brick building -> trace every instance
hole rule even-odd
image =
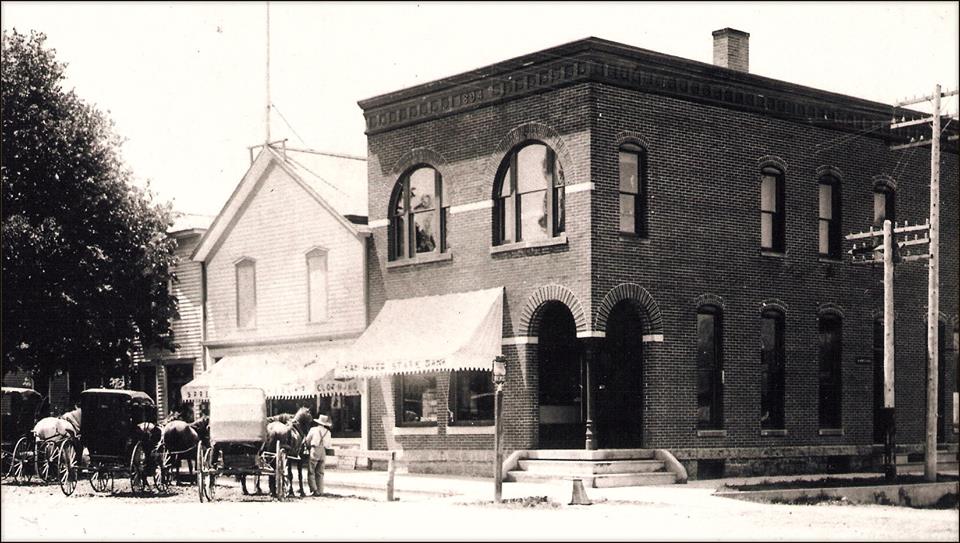
[[[396,349],[409,359],[360,353],[343,374],[370,378],[371,447],[402,448],[410,469],[488,473],[493,438],[490,373],[461,357],[451,363],[431,352],[431,340],[444,343],[442,317],[482,335],[489,316],[478,305],[499,304],[500,345],[477,356],[507,356],[504,420],[507,451],[547,449],[666,449],[694,475],[799,469],[840,457],[867,462],[876,449],[882,325],[882,270],[872,266],[850,266],[841,237],[887,218],[922,223],[928,213],[930,149],[890,150],[889,145],[921,133],[922,126],[890,132],[891,106],[749,74],[747,34],[727,29],[715,33],[714,66],[594,38],[585,39],[425,84],[361,101],[368,134],[368,216],[373,238],[367,254],[370,327],[360,340],[419,338]],[[922,263],[904,263],[896,269],[898,443],[918,448],[924,439],[926,270]],[[956,442],[949,405],[957,385],[957,147],[945,146],[942,163],[940,440]],[[920,113],[897,110],[911,119]]]

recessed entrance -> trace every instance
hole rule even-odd
[[[598,361],[596,376],[596,411],[595,415],[599,448],[642,448],[642,420],[643,398],[642,394],[643,350],[641,316],[634,302],[630,300],[623,300],[613,307],[607,322],[606,341]]]
[[[580,347],[576,335],[576,323],[569,309],[561,302],[546,302],[540,309],[538,344],[539,406],[539,449],[551,449],[584,448],[585,435],[581,393]]]

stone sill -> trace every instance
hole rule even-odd
[[[842,428],[827,428],[825,429],[819,429],[817,433],[821,436],[843,436],[844,432]]]
[[[520,250],[534,248],[539,248],[565,245],[569,242],[566,233],[562,233],[561,235],[543,240],[528,241],[524,241],[513,243],[494,246],[490,248],[490,255]]]
[[[843,262],[842,258],[831,257],[819,255],[818,258],[818,262],[822,263],[837,264],[842,264]]]
[[[452,260],[452,252],[446,252],[444,253],[428,253],[412,258],[404,258],[393,261],[388,261],[386,265],[387,269],[392,269],[422,264],[437,262],[448,261]]]
[[[446,426],[446,435],[491,435],[495,434],[495,426],[491,425],[479,426],[459,425],[457,426]]]
[[[619,240],[623,242],[633,242],[648,245],[650,244],[650,240],[649,236],[642,236],[634,233],[619,231]]]
[[[697,430],[697,437],[727,437],[727,430]]]
[[[770,258],[781,259],[781,260],[786,258],[786,252],[780,252],[771,250],[761,249],[759,254],[763,257]]]
[[[438,426],[434,425],[429,426],[393,427],[393,435],[439,435]]]
[[[787,429],[763,429],[760,431],[760,435],[766,437],[783,437],[788,435]]]

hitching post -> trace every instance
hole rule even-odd
[[[502,500],[502,463],[503,465],[501,442],[501,435],[502,431],[501,424],[502,396],[506,373],[506,359],[502,356],[498,356],[494,359],[492,376],[495,387],[495,433],[494,438],[495,460],[494,472],[495,484],[495,502],[500,503]]]

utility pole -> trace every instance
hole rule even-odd
[[[265,82],[266,90],[265,127],[266,135],[265,144],[269,145],[271,137],[270,126],[270,113],[271,107],[270,84],[270,19],[269,0],[266,4],[266,67]]]
[[[927,481],[935,482],[937,477],[937,450],[936,446],[938,409],[938,367],[939,347],[938,338],[939,304],[939,194],[941,119],[940,109],[941,98],[958,94],[956,90],[946,93],[941,93],[941,86],[936,84],[933,95],[898,103],[898,107],[932,100],[933,106],[932,116],[928,119],[916,119],[892,124],[891,129],[917,124],[931,123],[931,138],[890,148],[895,149],[927,144],[931,145],[930,215],[929,220],[929,243],[927,325],[927,391],[925,451],[924,473]]]

